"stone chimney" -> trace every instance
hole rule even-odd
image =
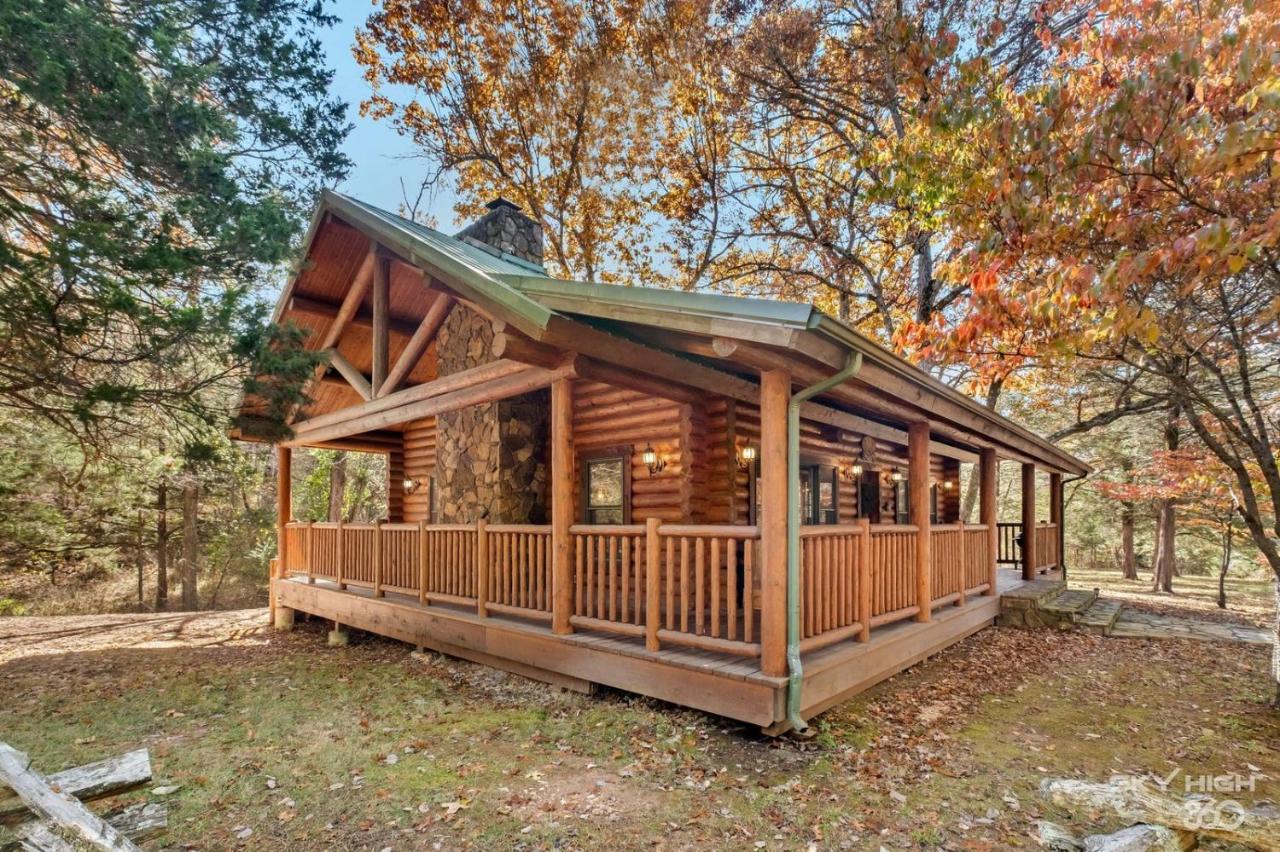
[[[486,205],[487,213],[457,234],[457,238],[477,246],[515,256],[539,266],[543,266],[543,236],[540,224],[525,214],[519,206],[499,196]]]

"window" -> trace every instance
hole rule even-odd
[[[583,486],[586,524],[622,524],[628,522],[629,508],[628,494],[630,482],[627,456],[621,453],[600,456],[583,460]]]
[[[909,484],[905,477],[895,482],[895,521],[899,524],[910,524]]]
[[[838,524],[838,469],[833,466],[807,463],[802,463],[800,470],[800,500],[801,524]],[[759,481],[759,467],[757,462],[749,482],[749,523],[758,524],[763,511]]]

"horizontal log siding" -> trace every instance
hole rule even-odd
[[[574,475],[575,517],[581,523],[582,489],[582,456],[603,449],[626,446],[631,447],[631,522],[638,524],[653,516],[667,522],[683,521],[691,515],[691,457],[685,453],[690,439],[688,407],[673,401],[655,398],[641,392],[590,381],[577,381],[574,389],[573,430],[576,453]],[[665,469],[651,477],[642,459],[642,450],[650,443],[666,464]]]
[[[758,406],[738,401],[734,404],[732,441],[724,432],[712,436],[712,446],[718,437],[736,449],[732,459],[732,507],[728,514],[739,523],[745,523],[749,516],[749,493],[748,472],[737,468],[736,451],[749,444],[760,447],[760,423]],[[802,421],[800,439],[801,455],[824,465],[847,466],[860,456],[862,435],[846,430],[839,430],[839,440],[832,440],[836,431],[809,421]],[[957,483],[949,490],[940,488],[938,499],[939,523],[958,523],[960,507],[959,461],[935,455],[930,455],[930,477],[935,480]],[[889,477],[889,468],[897,468],[905,474],[907,466],[907,446],[876,439],[876,462],[881,471],[882,521],[890,524],[894,519],[895,506],[893,484]],[[842,477],[839,484],[838,519],[840,524],[850,524],[858,521],[858,496],[852,481]],[[718,426],[719,422],[713,414],[711,423]]]
[[[404,497],[404,521],[409,522],[429,521],[430,497],[429,479],[434,475],[436,464],[436,418],[431,417],[407,423],[404,432],[404,472],[406,477],[419,480],[422,484],[418,490]]]

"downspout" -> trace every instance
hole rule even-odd
[[[786,652],[789,676],[787,692],[787,720],[795,731],[804,731],[808,725],[800,716],[803,671],[800,654],[800,537],[799,438],[801,405],[816,395],[823,393],[853,377],[862,367],[862,353],[850,353],[846,366],[832,376],[799,391],[791,399],[788,407],[787,440],[787,638]]]

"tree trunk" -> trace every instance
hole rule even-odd
[[[1156,546],[1153,564],[1153,591],[1171,593],[1174,573],[1173,567],[1175,558],[1175,526],[1176,518],[1173,500],[1160,500],[1159,505],[1156,532]]]
[[[136,572],[136,591],[138,610],[142,611],[145,604],[145,576],[146,556],[144,544],[144,531],[145,517],[143,512],[139,510],[134,552]]]
[[[1272,677],[1276,690],[1273,702],[1273,708],[1280,710],[1280,578],[1277,578],[1274,584],[1274,620],[1272,667]]]
[[[329,488],[329,500],[328,521],[333,522],[344,520],[342,515],[345,499],[345,491],[347,467],[347,454],[339,451],[335,456],[330,467]]]
[[[167,482],[162,479],[158,485],[156,498],[157,520],[156,560],[157,566],[156,611],[165,611],[168,606],[168,548],[169,536],[167,522]]]
[[[1227,600],[1225,586],[1225,581],[1229,568],[1232,554],[1233,538],[1233,528],[1229,520],[1223,535],[1223,544],[1218,581],[1218,598],[1217,603],[1220,609],[1227,609]]]
[[[199,486],[194,477],[188,476],[182,486],[182,525],[181,590],[182,608],[186,611],[198,610],[198,539],[197,518],[199,502]]]
[[[1138,577],[1134,542],[1136,505],[1131,501],[1126,501],[1122,503],[1121,526],[1121,558],[1122,578],[1135,581]]]
[[[1166,498],[1158,502],[1156,554],[1153,566],[1153,591],[1172,592],[1172,582],[1176,572],[1176,515],[1174,498]],[[1170,407],[1164,431],[1166,449],[1171,452],[1175,451],[1179,448],[1178,407],[1174,405]]]

